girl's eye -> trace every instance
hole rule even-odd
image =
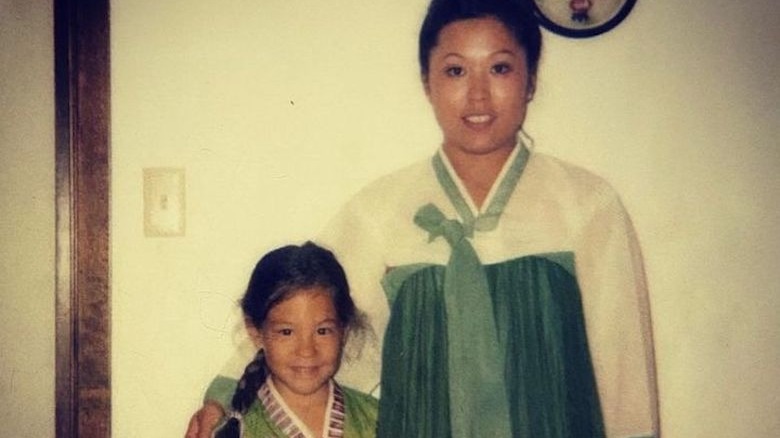
[[[462,67],[458,66],[450,66],[445,69],[445,73],[447,76],[454,77],[458,77],[463,75],[464,74],[464,70]]]
[[[503,63],[492,66],[492,70],[493,72],[501,75],[506,74],[512,71],[512,68],[510,64]]]
[[[278,334],[282,335],[283,336],[288,336],[292,335],[292,329],[280,329],[279,331],[278,329]]]
[[[335,332],[334,328],[330,327],[321,327],[317,329],[317,334],[320,335],[327,335],[332,334]]]

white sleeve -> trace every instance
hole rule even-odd
[[[376,209],[371,208],[372,200],[361,200],[360,194],[349,202],[325,228],[318,239],[318,243],[333,251],[347,274],[352,296],[359,311],[365,315],[368,328],[362,336],[353,336],[346,349],[344,359],[337,378],[342,383],[365,392],[377,395],[381,369],[381,343],[389,316],[388,304],[381,283],[386,267],[382,254],[386,236],[382,232],[382,218],[373,217]]]
[[[653,342],[648,293],[641,253],[632,223],[618,196],[608,187],[603,187],[595,205],[584,218],[585,222],[578,239],[576,258],[578,279],[582,290],[588,337],[606,430],[607,437],[659,436],[658,403]]]

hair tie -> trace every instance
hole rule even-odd
[[[213,437],[216,438],[241,438],[244,434],[244,425],[242,415],[239,411],[231,410],[227,420],[214,432]]]

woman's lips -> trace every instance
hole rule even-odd
[[[483,114],[479,115],[470,115],[465,117],[466,121],[471,123],[480,124],[488,122],[492,119],[492,116],[486,114]]]
[[[467,126],[474,128],[483,128],[488,126],[495,120],[495,116],[491,114],[471,114],[463,117],[462,119]]]

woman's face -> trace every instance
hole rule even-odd
[[[310,397],[327,393],[329,381],[339,368],[344,336],[344,332],[339,322],[333,301],[328,291],[320,287],[299,290],[289,298],[277,304],[270,310],[260,331],[260,336],[270,374],[279,393],[289,402],[304,400]]]
[[[431,50],[428,75],[424,79],[425,90],[443,134],[445,151],[449,153],[475,155],[488,154],[492,152],[510,150],[515,145],[516,135],[525,120],[527,104],[530,100],[535,78],[529,77],[525,52],[507,28],[499,21],[493,18],[480,18],[456,21],[445,26],[439,33],[437,45]]]

